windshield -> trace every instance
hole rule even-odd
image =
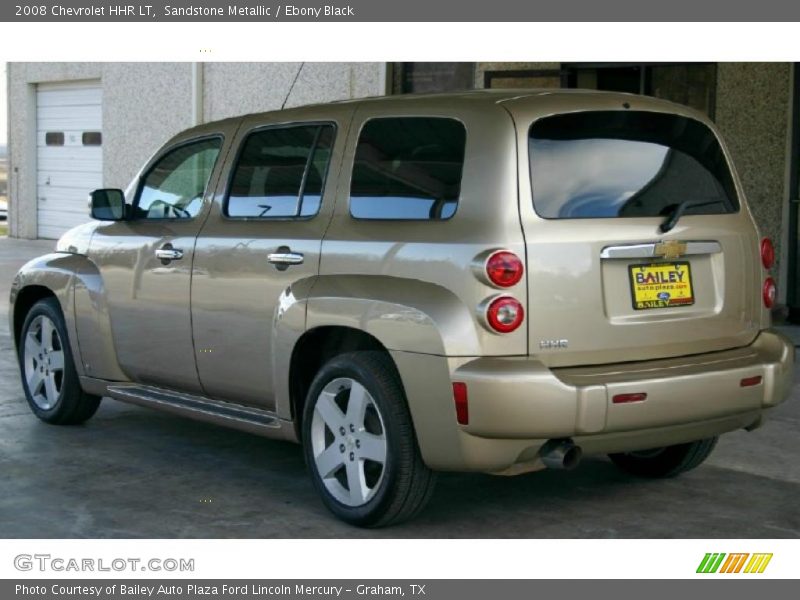
[[[714,134],[699,121],[671,114],[630,111],[593,111],[559,115],[540,119],[531,126],[529,138],[529,154],[535,211],[542,217],[552,219],[583,218],[648,217],[668,215],[685,200],[690,203],[684,214],[724,214],[738,211],[739,205],[732,177],[722,150]]]

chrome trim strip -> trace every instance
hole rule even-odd
[[[655,258],[659,258],[654,253],[656,245],[660,242],[652,242],[654,243],[635,244],[608,246],[603,248],[600,255],[601,259]],[[680,256],[713,254],[722,252],[721,243],[714,241],[685,241],[686,249]]]

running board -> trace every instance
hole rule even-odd
[[[111,384],[106,389],[106,393],[109,397],[124,402],[157,409],[190,418],[242,430],[268,437],[290,439],[294,439],[292,424],[281,420],[273,412],[217,400],[205,397],[182,393],[151,386],[124,384]]]

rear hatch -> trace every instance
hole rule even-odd
[[[529,351],[551,367],[646,360],[709,352],[746,345],[758,335],[762,314],[759,292],[761,280],[757,232],[720,141],[709,126],[692,116],[652,109],[653,100],[609,101],[614,109],[570,110],[538,117],[523,109],[510,107],[518,128],[520,160],[520,211],[527,244]],[[645,105],[638,109],[629,105],[637,101]]]

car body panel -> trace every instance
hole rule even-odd
[[[213,192],[239,124],[239,120],[229,120],[208,127],[204,130],[179,135],[171,140],[156,154],[142,171],[144,173],[165,154],[181,144],[209,137],[221,137],[223,142],[198,215],[190,219],[138,219],[115,222],[100,222],[95,228],[87,257],[97,266],[102,278],[116,352],[121,370],[132,380],[179,389],[188,392],[202,393],[196,367],[191,323],[190,296],[195,241],[211,209]],[[155,256],[155,251],[168,244],[183,252],[183,258],[167,264]],[[132,204],[138,186],[131,186],[125,200]]]
[[[275,330],[305,328],[304,307],[298,323],[290,325],[290,306],[306,296],[318,273],[322,240],[332,214],[336,176],[340,170],[347,129],[353,110],[351,105],[333,105],[325,111],[294,110],[288,115],[277,113],[271,116],[256,115],[244,118],[234,141],[237,149],[253,131],[295,125],[329,123],[342,133],[335,136],[320,212],[311,218],[288,218],[270,219],[225,217],[223,203],[234,166],[234,156],[227,162],[219,180],[209,215],[198,238],[193,267],[192,296],[192,320],[197,369],[203,389],[208,396],[274,409],[276,380],[289,373],[284,363],[291,357],[293,348],[285,346]],[[282,246],[304,256],[304,263],[281,270],[267,261],[268,254],[278,252]]]

